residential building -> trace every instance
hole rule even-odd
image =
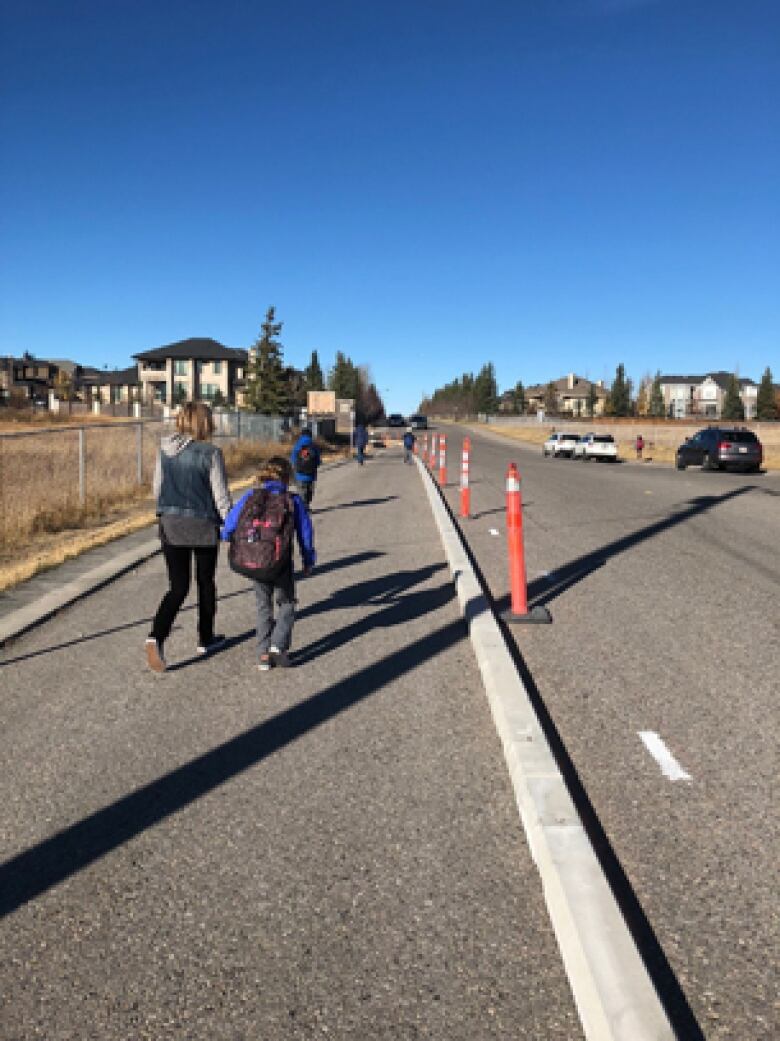
[[[77,376],[79,395],[86,401],[113,405],[131,403],[140,400],[140,389],[137,366],[133,366],[129,368],[109,370],[86,367],[81,368]]]
[[[690,418],[717,419],[721,417],[724,400],[732,374],[724,371],[719,371],[700,375],[679,376],[675,375],[664,375],[659,378],[667,416],[673,418]],[[746,419],[755,418],[758,387],[753,380],[746,378],[738,378],[740,397],[744,406]]]
[[[22,401],[44,403],[48,400],[49,389],[54,385],[59,369],[55,363],[41,359],[37,359],[26,353],[20,358],[8,357],[0,359],[0,399],[12,402],[16,400]]]
[[[556,414],[564,414],[576,417],[585,417],[590,415],[590,402],[592,393],[594,398],[593,415],[598,416],[604,414],[607,397],[607,393],[602,381],[593,382],[569,372],[565,377],[552,381],[556,399]],[[548,384],[540,384],[526,388],[527,411],[547,410]]]
[[[186,400],[213,401],[215,397],[221,397],[226,404],[234,404],[245,380],[248,357],[246,350],[229,348],[210,338],[192,338],[133,355],[138,364],[137,381],[141,386],[141,396],[144,403],[159,403],[173,405]]]

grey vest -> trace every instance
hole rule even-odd
[[[163,515],[176,515],[206,519],[218,524],[220,519],[213,497],[211,485],[211,467],[216,448],[207,442],[190,441],[175,457],[161,452],[162,478],[157,504],[157,513]]]

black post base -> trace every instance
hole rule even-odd
[[[540,605],[536,605],[529,610],[527,614],[521,615],[515,614],[511,610],[504,613],[502,616],[507,622],[521,624],[548,624],[552,623],[552,617],[546,606]]]

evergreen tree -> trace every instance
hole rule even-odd
[[[282,414],[289,410],[289,388],[283,362],[282,346],[278,339],[283,323],[275,321],[275,307],[269,307],[258,338],[250,352],[251,360],[248,367],[246,397],[248,409],[269,414]]]
[[[494,366],[489,362],[483,366],[474,382],[473,397],[474,408],[479,413],[491,414],[496,412],[498,392]]]
[[[614,416],[628,416],[631,410],[630,385],[626,379],[624,366],[622,363],[617,366],[615,379],[609,394],[607,404],[607,413]]]
[[[361,379],[360,389],[356,409],[356,415],[357,421],[365,425],[377,424],[385,415],[384,404],[373,382],[365,382]]]
[[[592,382],[590,382],[588,390],[587,407],[588,405],[588,414],[590,418],[594,418],[598,399],[598,395],[596,385]]]
[[[320,364],[317,350],[312,350],[311,359],[309,364],[305,370],[305,382],[307,391],[319,391],[323,390],[325,386],[323,373]]]
[[[342,352],[338,350],[329,378],[329,388],[335,392],[337,398],[357,400],[359,392],[359,371],[352,361]]]
[[[526,413],[527,403],[525,389],[522,381],[518,381],[514,390],[514,402],[515,410],[519,415],[523,415]]]
[[[557,390],[554,382],[550,381],[546,386],[544,398],[544,406],[546,414],[556,414],[558,410],[558,399]]]
[[[666,410],[663,393],[661,385],[660,371],[657,371],[653,381],[650,396],[649,412],[651,416],[658,418],[663,418],[666,414]]]
[[[738,379],[735,374],[730,377],[725,396],[721,414],[723,419],[732,420],[744,420],[744,406],[740,397]]]
[[[765,370],[760,383],[757,395],[757,409],[756,416],[758,420],[770,421],[778,418],[778,410],[775,392],[772,380],[772,373],[768,366]]]

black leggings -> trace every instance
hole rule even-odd
[[[214,636],[214,620],[216,612],[216,595],[215,576],[218,554],[218,545],[206,547],[182,547],[163,543],[162,549],[167,568],[170,588],[161,601],[154,619],[150,635],[162,643],[169,637],[176,616],[188,594],[191,580],[191,558],[194,553],[196,565],[196,579],[198,590],[198,635],[200,644],[208,644]]]

